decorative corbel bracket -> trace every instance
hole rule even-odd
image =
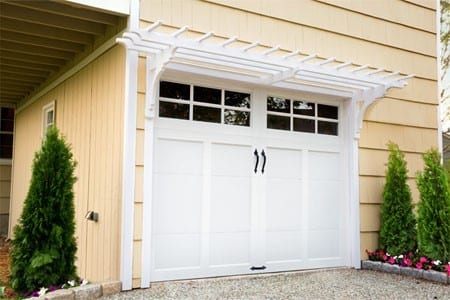
[[[388,85],[380,86],[355,93],[352,100],[356,102],[355,109],[357,110],[356,117],[356,121],[355,119],[356,124],[354,134],[354,139],[359,140],[362,128],[365,113],[370,106],[379,99],[383,98],[387,91],[392,86]]]
[[[146,74],[147,78],[146,85],[146,98],[145,113],[145,117],[152,120],[155,116],[155,105],[159,92],[159,88],[158,84],[161,76],[165,69],[167,65],[172,59],[177,47],[172,46],[158,54],[148,54],[146,57]]]

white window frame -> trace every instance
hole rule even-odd
[[[55,101],[53,101],[43,106],[42,111],[42,139],[45,139],[46,134],[49,127],[53,126],[55,123],[55,112],[56,114],[55,105]],[[50,123],[48,117],[50,112],[53,112],[52,119]]]

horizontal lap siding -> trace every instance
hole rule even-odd
[[[11,166],[9,165],[4,165],[0,164],[0,214],[6,214],[6,216],[9,212],[10,191],[11,173]]]
[[[434,1],[422,0],[396,0],[368,1],[338,0],[290,0],[276,1],[254,0],[141,0],[141,27],[162,19],[165,24],[175,27],[189,26],[192,30],[201,33],[212,31],[217,35],[226,38],[238,36],[243,43],[258,41],[266,46],[280,45],[281,49],[288,51],[300,50],[304,53],[317,54],[321,57],[335,57],[339,61],[350,61],[359,65],[368,65],[406,74],[416,74],[415,78],[408,80],[409,85],[402,89],[390,89],[384,99],[378,101],[367,110],[360,138],[360,167],[361,253],[364,259],[364,249],[375,249],[378,243],[379,209],[385,173],[385,165],[388,155],[386,143],[390,141],[397,142],[406,153],[410,171],[408,183],[411,187],[414,199],[419,200],[414,180],[416,172],[422,168],[421,154],[430,147],[437,147],[437,107],[436,16]],[[141,59],[139,67],[139,80],[138,84],[140,103],[138,110],[138,149],[143,143],[143,126],[145,82],[145,61]],[[144,166],[138,156],[144,154],[138,151],[137,176],[142,176]],[[139,276],[137,271],[132,274],[137,287]],[[140,240],[135,239],[135,245],[140,246]]]
[[[108,51],[74,75],[16,115],[13,190],[12,225],[16,224],[21,212],[31,174],[31,164],[34,152],[38,150],[41,142],[42,106],[55,100],[56,124],[71,146],[77,165],[75,173],[78,179],[74,186],[75,198],[76,236],[78,245],[77,262],[79,276],[93,281],[119,279],[121,216],[121,199],[123,124],[124,69],[125,63],[124,48],[117,46]],[[99,213],[99,223],[88,222],[84,217],[89,209]]]
[[[8,233],[9,216],[10,200],[11,176],[11,165],[7,164],[0,164],[0,235],[7,235]]]

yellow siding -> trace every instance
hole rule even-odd
[[[432,56],[436,56],[436,44],[434,41],[434,34],[429,32],[408,27],[401,24],[390,22],[377,17],[370,17],[361,13],[315,1],[300,0],[286,0],[281,3],[276,1],[254,0],[247,1],[225,0],[210,0],[206,2],[222,4],[231,7],[238,8],[246,12],[257,13],[261,15],[311,27],[361,39],[368,40],[381,44],[406,49],[412,52],[416,52]],[[412,5],[401,5],[403,12],[406,16],[419,15],[427,22],[435,26],[435,17],[433,13],[421,14],[422,10],[418,10]],[[417,43],[413,38],[420,38],[424,43]],[[371,2],[377,2],[386,6],[386,1],[368,1]],[[212,9],[210,5],[208,9],[205,4],[205,10]],[[395,6],[399,7],[399,2],[395,2]],[[366,26],[360,26],[363,22]],[[363,1],[352,1],[357,2],[363,3]]]
[[[360,250],[361,257],[367,257],[365,250],[366,251],[367,250],[372,251],[378,248],[378,240],[379,236],[378,232],[362,232],[360,237],[361,243],[361,252]]]
[[[437,107],[436,20],[435,1],[421,0],[391,0],[369,1],[337,0],[289,0],[277,1],[255,0],[141,0],[141,27],[160,19],[174,27],[188,26],[194,31],[201,33],[212,31],[225,38],[237,36],[245,43],[257,41],[267,46],[280,45],[283,50],[289,51],[298,50],[310,54],[315,53],[322,57],[336,57],[338,61],[351,61],[359,65],[368,65],[417,76],[409,81],[408,87],[401,89],[391,89],[384,98],[371,106],[366,113],[360,141],[360,156],[359,160],[361,213],[361,255],[365,257],[364,249],[374,250],[378,245],[379,211],[388,154],[386,143],[392,141],[399,144],[401,149],[405,151],[409,169],[409,184],[413,194],[414,201],[418,201],[418,193],[414,182],[416,174],[423,166],[421,156],[430,146],[437,147]],[[140,169],[135,174],[141,178],[143,170],[143,134],[145,79],[145,61],[141,58],[139,64],[138,97],[137,164]],[[140,273],[136,264],[133,271],[133,286],[139,286]],[[140,200],[140,190],[134,201]],[[135,246],[139,247],[140,241],[135,239]],[[141,179],[135,182],[143,183]]]
[[[419,77],[436,80],[437,72],[435,49],[433,56],[426,55],[406,49],[402,49],[400,45],[395,46],[371,41],[346,33],[333,32],[334,25],[330,24],[319,28],[305,21],[301,24],[226,6],[195,0],[176,1],[170,0],[164,1],[148,0],[141,2],[141,19],[151,22],[161,19],[168,23],[177,27],[188,25],[195,31],[204,32],[212,31],[221,36],[227,37],[238,35],[243,41],[258,41],[265,45],[280,45],[282,49],[293,50],[301,50],[307,53],[315,53],[323,57],[335,57],[339,60],[384,67],[391,70],[401,70],[402,72],[415,74]],[[318,18],[324,22],[335,18],[335,14],[344,13],[342,17],[349,18],[353,12],[342,13],[342,9],[330,6],[331,10],[322,16],[318,15],[314,19]],[[348,27],[364,28],[364,31],[375,32],[380,31],[379,24],[367,25],[365,24],[369,17],[365,17],[359,22],[365,26],[354,24]],[[287,11],[292,10],[276,1],[262,1],[268,11],[274,10],[278,11],[277,7],[283,8]],[[409,34],[408,42],[412,45],[425,34],[420,30],[414,30],[414,33]],[[301,7],[296,12],[313,13]],[[313,2],[314,1],[303,1],[296,5]],[[391,43],[400,38],[396,35]],[[179,13],[180,8],[178,4],[182,7],[183,13]],[[298,1],[289,1],[293,5]],[[238,1],[243,4],[246,1]],[[401,55],[402,59],[398,59]]]
[[[0,164],[0,235],[8,235],[9,218],[10,198],[10,193],[11,171],[11,164]]]
[[[13,190],[12,223],[15,224],[20,215],[31,174],[31,164],[34,151],[39,149],[41,138],[41,122],[42,106],[54,100],[56,104],[56,124],[71,145],[75,159],[78,163],[76,170],[77,181],[75,185],[76,233],[78,244],[78,272],[81,277],[94,281],[112,279],[119,279],[120,255],[122,158],[125,57],[123,47],[116,46],[108,51],[60,85],[16,115]],[[88,222],[84,217],[88,210],[93,210],[99,213],[99,223]]]
[[[11,170],[11,166],[9,165],[0,165],[0,214],[8,214],[9,212],[9,204],[10,192]]]
[[[427,9],[405,1],[380,0],[374,1],[335,0],[316,0],[318,1],[346,9],[389,21],[411,27],[434,33],[436,32],[436,24],[435,11]],[[424,0],[434,6],[434,0]]]
[[[363,124],[363,130],[365,134],[361,136],[359,144],[360,148],[366,148],[383,150],[387,150],[387,144],[391,141],[395,141],[403,151],[421,153],[426,152],[431,146],[438,148],[437,139],[437,131],[433,129],[421,127],[414,127],[403,125],[365,121]],[[410,120],[416,122],[418,120]]]

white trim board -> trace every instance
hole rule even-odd
[[[136,148],[136,125],[138,67],[138,53],[135,51],[126,51],[125,72],[124,111],[123,136],[123,154],[122,195],[121,236],[120,277],[122,284],[122,290],[128,290],[132,289],[133,246],[134,224],[135,176]],[[130,14],[128,21],[128,29],[136,28],[139,20],[139,0],[131,0],[129,4]]]

